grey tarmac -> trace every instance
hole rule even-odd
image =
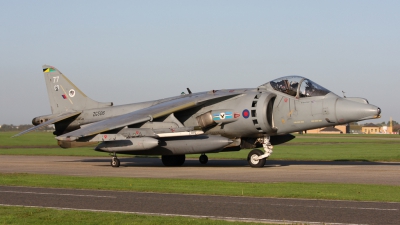
[[[182,167],[165,167],[159,158],[120,158],[122,165],[118,168],[112,168],[110,165],[111,158],[99,157],[50,156],[30,156],[0,155],[0,161],[1,165],[0,170],[1,173],[28,173],[85,176],[141,177],[152,178],[171,178],[194,179],[222,180],[248,182],[314,182],[337,183],[375,184],[392,185],[400,185],[400,163],[374,162],[352,162],[346,161],[330,162],[308,161],[274,161],[268,160],[264,168],[250,168],[245,160],[220,160],[212,159],[212,154],[209,154],[210,159],[207,165],[201,165],[197,159],[187,159],[185,163]]]
[[[147,193],[135,192],[109,191],[62,189],[46,188],[19,187],[0,186],[0,206],[23,206],[81,210],[132,213],[148,215],[180,216],[229,220],[280,223],[335,224],[398,224],[400,217],[400,203],[361,202],[349,201],[338,201],[270,198],[238,197],[174,194]]]

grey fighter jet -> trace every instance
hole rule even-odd
[[[74,147],[87,143],[97,144],[96,151],[108,152],[113,156],[111,162],[112,167],[119,167],[120,162],[116,154],[145,155],[161,155],[162,163],[166,166],[182,166],[185,161],[185,154],[200,154],[199,162],[206,165],[208,158],[205,154],[253,148],[246,159],[251,167],[263,167],[267,159],[271,154],[274,145],[286,142],[294,138],[290,133],[370,119],[380,118],[381,109],[362,98],[343,98],[312,81],[300,76],[289,76],[276,79],[254,88],[211,90],[206,92],[192,93],[188,88],[188,93],[173,97],[152,101],[116,106],[111,103],[103,103],[92,100],[57,69],[45,64],[43,70],[49,98],[52,114],[37,117],[31,122],[36,126],[14,136],[17,136],[51,124],[55,126],[55,134],[59,145],[64,148]]]

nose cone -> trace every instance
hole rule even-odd
[[[380,118],[381,109],[379,107],[372,105],[353,101],[344,99],[342,98],[343,99],[338,99],[336,103],[336,117],[338,122],[341,123],[346,123],[353,122],[370,119]]]

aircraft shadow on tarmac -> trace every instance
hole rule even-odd
[[[207,164],[204,165],[200,163],[198,159],[186,159],[185,163],[180,167],[249,167],[247,160],[240,160],[236,159],[230,160],[209,160]],[[119,158],[121,163],[120,167],[165,167],[162,162],[160,158]],[[85,162],[104,162],[104,165],[95,165],[98,166],[105,166],[110,167],[110,159],[85,159],[78,161]],[[270,166],[267,163],[266,166]]]
[[[279,167],[297,165],[342,165],[346,166],[353,165],[379,165],[400,166],[400,163],[380,162],[374,162],[362,160],[353,161],[355,160],[342,159],[344,160],[326,161],[302,161],[280,160],[267,160],[265,166],[266,167]],[[188,158],[182,167],[249,167],[249,166],[246,160],[238,159],[223,160],[219,159],[210,159],[207,164],[203,165],[196,159]],[[162,163],[160,158],[152,157],[148,158],[138,157],[136,158],[119,158],[121,162],[121,167],[165,167]],[[110,166],[110,159],[98,158],[94,158],[90,159],[78,160],[84,162],[104,162],[104,165],[97,165],[100,166]]]

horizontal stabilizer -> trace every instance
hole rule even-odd
[[[64,113],[59,115],[54,118],[40,124],[24,131],[13,136],[11,137],[16,137],[30,132],[38,129],[42,127],[49,126],[47,125],[53,124],[58,122],[69,118],[78,115],[82,113],[80,112],[67,112],[69,113]]]

